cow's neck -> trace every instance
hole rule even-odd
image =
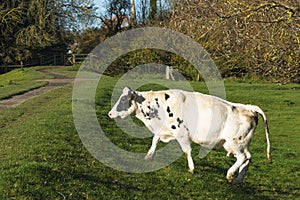
[[[136,117],[142,121],[152,132],[156,132],[156,129],[161,128],[163,119],[162,121],[163,116],[161,114],[161,106],[158,98],[156,94],[154,96],[153,92],[141,92],[138,94],[144,97],[145,99],[142,103],[136,102],[136,106],[137,108],[136,113]]]

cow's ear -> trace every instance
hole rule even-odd
[[[133,91],[131,94],[131,100],[136,100],[138,95],[137,94],[137,93]]]
[[[133,90],[129,87],[126,87],[123,89],[123,93],[126,93],[131,91]]]
[[[133,100],[139,103],[142,103],[145,99],[143,96],[138,94],[134,91],[133,91],[131,95],[131,100]]]

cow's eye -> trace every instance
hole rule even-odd
[[[126,98],[124,97],[123,98],[122,96],[121,101],[123,104],[126,100]]]

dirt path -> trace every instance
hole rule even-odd
[[[44,79],[39,81],[47,81],[48,83],[46,86],[36,89],[30,91],[23,94],[14,96],[8,99],[0,100],[0,110],[3,110],[10,107],[14,107],[19,105],[24,102],[28,100],[44,93],[63,86],[68,84],[74,81],[74,79],[69,77],[47,71],[47,70],[44,69],[39,71],[49,75],[53,76],[53,79]]]

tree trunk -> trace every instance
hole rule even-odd
[[[150,21],[156,20],[155,19],[157,12],[157,0],[150,0],[150,12],[149,17]]]
[[[132,0],[131,5],[131,13],[130,24],[132,27],[136,26],[136,15],[135,2],[136,1]]]

